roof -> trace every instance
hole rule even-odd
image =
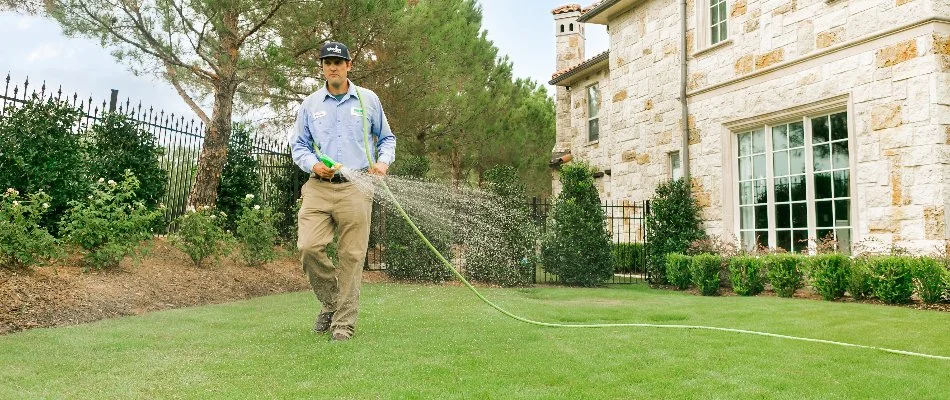
[[[609,57],[609,50],[607,50],[574,66],[566,68],[553,74],[551,80],[547,83],[554,85],[567,81],[570,77],[578,75],[579,73],[592,67],[606,63]]]
[[[552,10],[551,13],[555,15],[565,13],[573,12],[577,11],[579,12],[583,10],[579,4],[568,4],[559,7]]]
[[[604,25],[608,24],[608,18],[612,18],[619,14],[639,5],[646,0],[604,0],[584,10],[583,14],[579,17],[577,21]]]

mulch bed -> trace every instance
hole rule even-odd
[[[188,256],[169,245],[165,239],[159,238],[153,241],[149,254],[136,263],[126,259],[117,269],[82,272],[78,258],[67,259],[50,266],[17,271],[0,268],[0,335],[32,328],[70,325],[167,309],[227,302],[279,293],[311,290],[298,260],[289,255],[262,267],[247,267],[231,257],[222,258],[219,263],[207,263],[213,267],[197,269]],[[384,279],[381,273],[364,272],[364,282],[372,282]]]

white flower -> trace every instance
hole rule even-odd
[[[46,209],[50,207],[50,204],[48,203],[44,203],[43,202],[42,206],[45,210]]]
[[[260,205],[255,205],[254,208],[256,210],[260,210]]]
[[[223,217],[227,217],[227,214],[224,212],[220,212],[219,214]]]
[[[194,213],[196,211],[194,206],[190,205],[186,207],[186,211],[190,213]]]
[[[5,191],[8,193],[14,193],[14,194],[18,192],[13,188],[9,188]]]
[[[20,205],[20,202],[18,201],[13,201],[13,206],[16,207]]]
[[[168,208],[162,203],[159,203],[158,208],[160,209],[164,209]]]
[[[108,183],[109,185],[114,186],[116,185],[116,182],[113,180],[109,180]]]
[[[210,218],[210,219],[214,219],[217,217],[215,215],[211,215]]]
[[[246,199],[253,199],[256,197],[252,194],[247,194],[246,197]]]
[[[209,210],[211,207],[207,205],[206,205],[202,207],[202,210]]]
[[[87,199],[91,200],[94,198],[92,197],[94,196],[90,195],[86,197],[88,198]]]
[[[97,182],[100,183],[102,183],[106,180],[103,178],[99,178]]]

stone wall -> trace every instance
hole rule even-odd
[[[950,25],[939,22],[878,36],[882,32],[950,11],[950,2],[939,0],[801,0],[729,1],[730,42],[709,50],[699,49],[695,39],[695,0],[690,0],[687,40],[690,53],[688,83],[690,105],[688,127],[694,191],[703,206],[707,229],[717,235],[733,235],[732,162],[728,141],[734,133],[724,127],[728,122],[765,115],[837,96],[846,96],[852,132],[853,204],[857,209],[853,235],[921,249],[933,248],[947,237],[947,211],[950,206],[950,167],[946,166],[950,129]],[[570,147],[575,159],[613,170],[600,196],[605,199],[648,200],[657,184],[668,179],[667,153],[681,149],[682,128],[679,95],[679,5],[674,2],[648,0],[610,22],[609,78],[592,76],[586,82],[600,79],[605,104],[599,144],[586,144],[586,116],[583,83],[572,84],[570,107],[558,107],[558,118],[569,118]]]

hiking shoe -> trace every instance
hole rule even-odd
[[[335,331],[331,336],[331,341],[340,342],[346,341],[352,338],[352,333],[342,331]]]
[[[316,319],[313,329],[314,333],[325,333],[329,331],[331,325],[332,317],[334,314],[334,312],[325,312],[323,313],[319,313]]]

